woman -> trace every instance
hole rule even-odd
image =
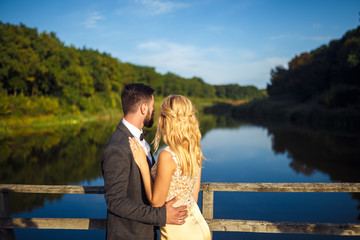
[[[188,216],[183,225],[172,225],[168,224],[164,227],[160,228],[161,239],[211,239],[209,228],[199,209],[197,202],[200,188],[201,174],[201,170],[203,157],[200,144],[201,135],[198,121],[195,115],[195,110],[190,100],[183,96],[179,95],[171,95],[163,101],[157,127],[157,131],[153,142],[156,151],[162,138],[167,147],[159,153],[158,161],[153,167],[150,174],[148,163],[143,149],[135,139],[130,139],[130,144],[136,163],[140,169],[148,199],[152,206],[157,207],[163,206],[167,200],[168,201],[175,197],[179,198],[174,206],[188,205]]]

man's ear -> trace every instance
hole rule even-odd
[[[140,106],[140,110],[143,115],[146,115],[148,107],[149,106],[145,103],[142,103]]]

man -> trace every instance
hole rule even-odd
[[[121,98],[124,115],[123,119],[116,128],[104,150],[101,160],[102,173],[104,178],[105,196],[107,207],[107,217],[106,240],[131,239],[150,239],[152,240],[156,238],[156,231],[154,226],[163,226],[167,223],[180,225],[184,223],[184,219],[187,217],[186,206],[176,208],[171,206],[176,202],[176,199],[171,200],[162,207],[158,208],[151,207],[147,199],[140,172],[133,158],[129,143],[129,137],[135,137],[143,147],[148,157],[149,169],[154,164],[154,160],[150,151],[150,147],[141,136],[143,126],[147,127],[151,127],[153,123],[154,107],[153,89],[143,84],[133,83],[125,86],[121,93]]]

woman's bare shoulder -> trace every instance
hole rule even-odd
[[[168,158],[172,158],[172,156],[171,152],[167,151],[169,150],[163,149],[159,154],[159,158],[160,156]]]
[[[164,149],[165,150],[162,150],[159,154],[158,160],[158,164],[165,164],[174,169],[176,168],[176,164],[174,160],[173,161],[173,157],[172,153]]]

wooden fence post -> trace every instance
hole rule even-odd
[[[1,192],[0,190],[0,218],[10,218],[9,203],[9,197],[8,192]],[[16,238],[13,229],[0,229],[0,240],[15,240]]]
[[[203,192],[202,197],[202,213],[205,219],[208,220],[212,220],[213,218],[213,214],[214,196],[214,191],[204,189],[202,192]],[[213,233],[210,229],[211,237],[212,238]]]
[[[214,196],[214,192],[209,190],[203,190],[202,208],[203,215],[205,219],[213,219],[213,212]]]

